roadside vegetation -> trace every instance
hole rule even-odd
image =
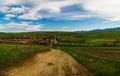
[[[96,51],[101,49],[103,49],[101,50],[106,49],[108,48],[106,47],[89,47],[85,46],[87,47],[76,46],[72,45],[74,46],[63,45],[59,46],[61,45],[54,45],[54,47],[60,49],[64,50],[64,51],[72,56],[83,66],[87,68],[89,72],[93,73],[93,75],[98,76],[120,76],[120,60],[116,58],[112,57],[104,56],[95,54],[91,52],[86,52],[85,53],[86,48],[88,51],[91,50],[96,50]],[[111,49],[114,51],[113,49],[120,49],[120,47],[108,47],[109,48],[107,49]],[[103,51],[107,51],[105,50]],[[107,50],[108,51],[110,50]]]
[[[2,70],[3,70],[7,68],[14,67],[12,66],[17,66],[17,64],[23,63],[25,61],[30,58],[34,55],[40,52],[48,51],[49,49],[48,50],[47,46],[41,45],[25,45],[27,44],[23,45],[19,44],[17,46],[17,50],[16,48],[16,44],[0,44],[0,76],[1,76],[2,72]]]

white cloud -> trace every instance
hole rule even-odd
[[[4,0],[6,1],[0,1],[0,4],[2,4],[2,6],[7,6],[18,5],[23,7],[12,7],[10,10],[11,13],[16,13],[14,14],[18,13],[16,14],[20,13],[24,13],[21,15],[17,17],[20,19],[24,19],[24,20],[26,19],[35,20],[43,18],[51,18],[55,17],[53,18],[66,17],[64,18],[68,19],[67,17],[71,18],[70,17],[72,16],[64,15],[63,14],[65,13],[60,10],[64,7],[65,7],[73,5],[79,5],[83,3],[83,2],[87,0],[59,0],[61,1],[53,0],[28,0],[30,1],[26,0],[12,0],[14,1],[8,0],[10,1]],[[43,14],[42,11],[45,11],[46,13],[47,14]],[[26,8],[30,8],[28,9],[26,11]],[[76,14],[74,13],[73,13],[74,15]]]
[[[40,31],[42,28],[42,24],[33,25],[25,22],[20,23],[10,22],[10,23],[2,25],[0,25],[0,29],[10,30],[14,29],[15,30],[28,31]]]
[[[85,10],[86,9],[88,11],[94,13],[92,14],[97,14],[101,16],[106,19],[113,21],[120,21],[120,0],[87,0],[89,1],[85,2],[83,6]]]
[[[105,23],[110,23],[112,21],[102,21],[104,22],[100,22],[104,24]]]
[[[9,20],[11,20],[9,19],[15,17],[15,15],[13,14],[6,14],[4,18],[2,19]]]
[[[0,6],[0,12],[5,13],[7,13],[9,9],[10,8],[5,6],[5,7]]]
[[[29,10],[29,12],[18,17],[20,19],[36,19],[34,20],[46,17],[51,17],[55,15],[60,15],[62,13],[61,10],[62,7],[68,6],[80,3],[82,1],[74,0],[75,1],[71,0],[63,0],[59,1],[53,0],[36,0],[34,4],[34,2],[30,5],[33,5],[32,9]],[[47,13],[48,14],[44,14],[44,15],[40,12],[42,11],[46,11]]]
[[[0,24],[0,29],[4,29],[5,27],[1,25]]]
[[[66,15],[61,17],[64,17],[63,19],[71,20],[75,20],[88,18],[95,17],[96,15],[83,14],[75,14],[71,15]],[[61,19],[62,19],[63,18],[61,18]]]
[[[26,31],[41,31],[42,26],[38,25],[34,26],[30,26],[26,28]]]
[[[12,7],[10,10],[11,13],[17,14],[25,12],[25,9],[27,9],[23,6],[19,7]]]
[[[10,22],[12,23],[8,23],[6,26],[10,28],[23,29],[27,31],[40,31],[42,27],[42,25],[32,25],[28,23],[25,22],[21,23],[16,23]]]
[[[23,1],[21,0],[0,0],[0,12],[5,13],[9,13],[10,11],[10,7],[13,5],[20,5],[20,7],[22,3],[23,5]]]
[[[3,6],[9,6],[14,5],[18,5],[24,2],[22,1],[24,0],[0,0],[0,5]]]
[[[21,15],[17,18],[19,19],[28,20],[36,20],[42,18],[40,15],[36,15],[28,14],[23,14],[25,15]]]
[[[120,21],[120,0],[28,0],[30,1],[26,0],[0,0],[0,8],[1,6],[0,12],[7,13],[8,11],[15,14],[24,13],[17,17],[20,19],[25,19],[23,20],[28,19],[35,20],[43,18],[47,18],[64,19],[74,20],[77,19],[81,19],[93,17],[103,18],[107,20],[114,21]],[[63,12],[62,9],[64,7],[73,6],[71,5],[76,5],[86,11],[83,12],[85,13],[81,13],[80,11],[75,11]],[[8,7],[14,5],[16,5],[20,7],[15,7],[13,6],[10,10],[9,8],[11,7]],[[46,13],[41,13],[44,11]]]
[[[6,14],[5,17],[10,18],[15,17],[15,15],[11,14]]]
[[[23,29],[27,26],[29,25],[26,23],[17,23],[11,22],[5,25],[8,26],[6,27],[13,28]]]
[[[3,17],[5,18],[2,19],[6,20],[10,20],[10,18]]]
[[[69,28],[68,26],[65,26],[63,27],[64,29]]]

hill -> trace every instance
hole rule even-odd
[[[96,32],[109,31],[113,31],[117,30],[120,31],[120,27],[115,27],[117,28],[111,28],[101,29],[97,29],[86,31],[76,31],[79,32]]]

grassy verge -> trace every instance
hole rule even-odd
[[[49,49],[45,46],[41,45],[19,45],[21,44],[17,45],[18,47],[17,51],[16,49],[16,45],[14,44],[0,44],[0,71],[7,68],[14,66],[18,63],[24,62],[26,60],[31,57],[35,54],[39,52],[43,52],[47,50]]]
[[[93,50],[120,50],[120,46],[108,46],[94,45],[95,46],[91,45],[93,46],[81,45],[72,45],[60,44],[56,44],[58,45],[54,45],[54,47],[58,47],[59,48],[60,47],[65,48],[63,47],[67,48],[65,47],[72,48],[73,48],[81,50],[88,50],[86,49],[90,50],[92,49]]]
[[[87,47],[85,48],[81,47],[83,48],[79,47],[72,46],[74,47],[70,46],[64,46],[60,47],[62,46],[56,46],[60,48],[58,49],[61,49],[68,53],[75,58],[78,62],[89,70],[89,71],[98,76],[120,76],[120,60],[119,60],[112,58],[104,57],[96,55],[91,53],[87,53],[83,51],[80,50],[82,49],[83,50],[87,48]],[[89,49],[91,48],[89,47],[88,47]],[[110,48],[109,46],[108,50]],[[107,49],[106,46],[105,48]],[[112,48],[113,50],[113,47]]]

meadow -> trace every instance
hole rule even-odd
[[[0,44],[0,76],[2,76],[3,70],[8,68],[17,66],[21,64],[21,63],[25,63],[23,62],[31,58],[36,54],[41,52],[48,51],[49,50],[47,46],[41,45],[31,45],[23,44],[25,45],[19,44],[17,44],[17,48],[16,49],[16,44]]]
[[[106,43],[107,42],[111,42],[120,41],[120,31],[103,31],[101,32],[63,32],[31,32],[13,33],[0,33],[0,39],[9,38],[17,38],[30,37],[28,36],[35,37],[45,38],[47,39],[52,38],[55,36],[56,36],[59,42],[63,40],[69,40],[73,41],[74,40],[79,42],[80,41],[84,41],[79,44],[88,44],[86,45],[75,45],[71,43],[65,44],[61,44],[53,45],[52,49],[53,48],[60,49],[64,51],[72,56],[83,66],[88,69],[88,71],[95,75],[96,76],[120,76],[120,46],[103,46],[102,44]],[[49,50],[48,45],[34,44],[2,44],[1,42],[0,47],[0,76],[2,76],[2,70],[3,70],[10,67],[17,66],[17,64],[25,61],[33,57],[35,54]]]
[[[33,37],[49,38],[53,38],[55,34],[55,36],[60,40],[58,41],[65,40],[71,40],[84,41],[85,43],[96,44],[101,44],[105,42],[116,41],[116,40],[119,41],[120,37],[120,31],[116,31],[118,30],[114,31],[109,31],[95,32],[49,32],[51,31],[43,32],[45,31],[37,32],[29,32],[15,33],[0,33],[0,38],[19,38],[32,36]]]
[[[120,76],[120,55],[119,57],[120,51],[120,47],[104,47],[100,46],[99,48],[99,46],[97,47],[77,46],[71,45],[73,46],[67,45],[54,45],[54,48],[60,49],[64,51],[72,56],[83,66],[87,68],[89,72],[90,72],[95,76]],[[106,51],[110,53],[112,49],[113,54],[112,52],[113,55],[114,53],[114,51],[118,50],[118,54],[117,52],[118,56],[116,58],[113,56],[110,57],[109,54],[107,54],[103,56],[103,54],[99,54],[99,55],[93,52],[91,52],[91,50],[95,50],[96,53],[99,49],[100,52],[100,50],[106,52]]]

